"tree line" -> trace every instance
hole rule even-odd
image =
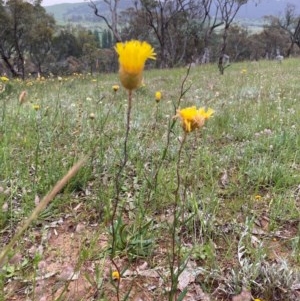
[[[263,30],[254,33],[234,22],[239,9],[249,1],[245,0],[133,0],[132,5],[123,10],[119,9],[120,0],[102,0],[107,6],[106,14],[98,10],[98,3],[90,0],[89,5],[92,12],[106,28],[100,31],[87,29],[79,25],[58,26],[52,16],[47,14],[45,10],[41,5],[41,0],[36,0],[30,3],[22,0],[0,0],[0,74],[23,78],[33,73],[59,75],[77,72],[111,72],[117,70],[117,60],[113,47],[116,42],[133,39],[148,40],[157,51],[156,68],[169,68],[186,65],[191,63],[202,64],[213,62],[217,64],[219,70],[222,75],[230,62],[246,60],[272,59],[279,55],[285,56],[298,55],[300,47],[300,18],[293,5],[287,5],[286,9],[281,16],[266,16]]]

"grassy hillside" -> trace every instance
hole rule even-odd
[[[73,15],[77,16],[77,15],[94,17],[93,16],[93,11],[88,5],[88,3],[66,3],[62,4],[59,4],[45,7],[46,11],[50,14],[54,16],[55,20],[60,23],[63,22],[67,22]]]
[[[257,23],[261,23],[264,16],[269,15],[279,16],[280,14],[283,15],[285,9],[288,3],[294,5],[297,13],[300,13],[299,0],[291,0],[287,1],[281,0],[265,0],[263,1],[250,1],[245,5],[243,5],[237,15],[236,19],[240,21],[244,25],[250,24],[254,22]],[[50,6],[45,7],[46,11],[54,16],[56,20],[60,23],[65,22],[69,19],[74,15],[76,16],[80,15],[84,18],[87,16],[91,16],[92,12],[91,8],[88,5],[88,0],[87,2],[77,3],[70,3],[58,4]],[[132,0],[122,0],[119,4],[119,9],[124,10],[129,7],[133,6]],[[100,12],[104,13],[108,12],[108,8],[103,1],[96,1],[98,7]],[[255,25],[249,25],[254,27]]]
[[[94,17],[93,11],[89,5],[89,2],[84,2],[82,3],[68,3],[58,4],[50,6],[46,6],[45,8],[48,13],[54,16],[58,23],[64,23],[77,17],[80,16],[82,19],[81,23],[86,23],[88,19],[92,20],[93,18],[99,22],[100,22],[100,18]],[[109,12],[108,6],[104,3],[102,1],[98,2],[96,1],[99,12],[105,15]],[[131,0],[123,0],[120,2],[119,9],[123,10],[132,5]]]
[[[128,93],[121,87],[116,93],[111,87],[119,82],[118,74],[100,74],[95,76],[75,74],[71,77],[59,78],[1,81],[0,108],[0,250],[5,247],[22,221],[39,205],[42,199],[80,158],[87,156],[86,162],[9,251],[0,279],[0,295],[3,300],[124,300],[127,293],[130,300],[171,300],[172,292],[184,300],[264,300],[299,301],[300,263],[300,167],[299,80],[300,60],[288,59],[279,64],[273,61],[249,62],[234,64],[220,77],[215,65],[199,66],[191,69],[151,70],[144,72],[144,85],[133,93],[132,108],[129,115]],[[190,106],[212,108],[215,112],[202,129],[185,135],[179,120],[175,119],[176,109]],[[162,99],[157,103],[154,96],[156,91],[161,91]],[[126,128],[129,117],[131,128]]]

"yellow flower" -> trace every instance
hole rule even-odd
[[[205,119],[206,120],[210,118],[214,112],[214,110],[210,108],[206,111],[205,112],[205,108],[201,107],[203,108],[199,108],[198,112],[199,114],[200,115],[204,117]]]
[[[239,72],[242,74],[247,74],[247,69],[243,69]]]
[[[38,111],[40,109],[40,105],[36,104],[35,104],[32,106],[34,110]]]
[[[5,76],[1,76],[0,79],[1,81],[6,82],[10,80]]]
[[[151,45],[146,42],[142,42],[137,40],[133,40],[123,43],[117,43],[115,47],[116,52],[119,56],[119,71],[120,79],[122,84],[126,89],[131,90],[138,88],[140,86],[142,79],[142,71],[143,73],[145,63],[147,59],[156,59],[155,57],[156,55]]]
[[[160,91],[157,91],[155,94],[155,99],[157,103],[160,102],[162,96]]]
[[[114,92],[117,92],[119,89],[119,85],[113,85],[112,88]]]
[[[112,279],[115,280],[120,280],[120,275],[118,271],[114,271],[113,273],[112,271]]]
[[[260,195],[255,195],[255,200],[261,200],[262,198],[262,196]]]
[[[206,112],[204,108],[200,108],[197,110],[196,106],[192,106],[181,110],[177,110],[177,114],[176,114],[175,118],[179,118],[181,120],[181,124],[184,131],[188,133],[194,130],[203,126],[206,120],[210,118],[214,112],[213,110],[209,108]]]

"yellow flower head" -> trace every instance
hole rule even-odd
[[[155,99],[157,103],[160,102],[162,95],[160,91],[157,91],[155,94]]]
[[[112,88],[114,92],[117,92],[119,89],[119,85],[113,85]]]
[[[206,112],[204,108],[200,108],[197,110],[196,106],[192,106],[181,110],[177,110],[177,113],[175,117],[180,119],[183,130],[188,133],[194,130],[203,126],[206,120],[210,118],[214,112],[213,110],[209,108]]]
[[[126,89],[131,90],[138,88],[140,86],[142,79],[142,73],[144,69],[145,63],[147,59],[156,59],[155,57],[156,55],[151,45],[146,42],[142,42],[137,40],[133,40],[123,43],[116,43],[115,49],[119,56],[119,71],[120,79],[122,84]]]
[[[118,271],[114,271],[113,273],[112,271],[112,279],[115,280],[120,280],[120,275]]]
[[[40,109],[40,105],[36,104],[35,104],[32,106],[34,110],[38,111]]]
[[[6,76],[2,76],[1,75],[0,80],[4,82],[8,82],[9,80]]]
[[[247,74],[247,69],[243,69],[239,72],[242,74]]]

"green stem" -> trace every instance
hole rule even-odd
[[[186,140],[187,134],[185,131],[184,135],[179,148],[178,155],[176,172],[177,178],[177,185],[176,189],[174,193],[175,195],[175,199],[173,211],[173,215],[172,236],[172,248],[170,269],[171,277],[171,288],[169,297],[169,301],[173,301],[177,290],[178,278],[180,274],[180,242],[176,243],[176,235],[179,222],[179,216],[177,213],[179,205],[180,197],[181,178],[180,169],[180,165],[181,157],[184,145]],[[175,272],[176,259],[177,261],[177,272]],[[178,250],[175,249],[177,245],[179,246]]]
[[[166,158],[169,148],[171,140],[171,133],[173,133],[173,129],[175,125],[176,121],[174,118],[173,119],[169,121],[169,125],[167,135],[167,139],[165,147],[162,152],[162,154],[157,167],[155,171],[151,185],[151,190],[150,188],[147,200],[150,201],[152,194],[156,192],[158,179],[158,175]],[[185,76],[181,84],[180,94],[178,99],[176,103],[172,104],[174,105],[174,115],[176,115],[176,113],[180,106],[183,96],[188,92],[191,87],[191,85],[184,89],[185,84],[188,78],[191,66],[191,63],[188,68]]]
[[[116,250],[116,234],[114,222],[116,218],[118,206],[120,201],[121,184],[120,180],[122,172],[125,167],[128,160],[128,140],[130,129],[130,124],[132,104],[132,91],[130,90],[129,89],[128,98],[127,116],[126,123],[126,129],[123,152],[123,159],[122,161],[115,179],[116,197],[114,204],[112,216],[111,220],[112,236],[112,242],[111,261],[114,266],[120,275],[120,270],[118,266],[114,260],[114,258]],[[117,284],[117,301],[121,300],[120,299],[120,296],[119,291],[120,281],[118,281]]]

